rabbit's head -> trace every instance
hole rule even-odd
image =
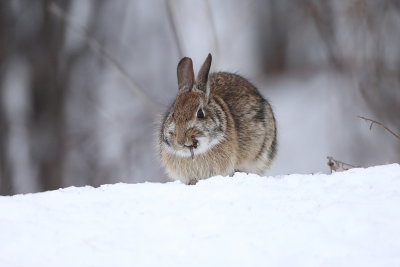
[[[212,58],[210,53],[201,67],[195,82],[194,76],[192,60],[186,57],[181,60],[178,64],[177,71],[179,92],[165,119],[161,133],[161,140],[163,144],[170,153],[185,157],[191,157],[208,151],[214,146],[220,143],[224,138],[224,133],[226,125],[226,119],[223,111],[216,101],[211,95],[209,86],[207,83]]]

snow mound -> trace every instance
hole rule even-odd
[[[151,183],[106,185],[96,189],[91,187],[69,188],[48,192],[0,198],[0,266],[75,266],[256,266],[400,266],[400,165],[392,164],[364,169],[355,169],[330,175],[291,175],[276,177],[260,177],[256,175],[239,173],[233,177],[214,177],[200,182],[194,186],[187,186],[177,182],[162,184]]]

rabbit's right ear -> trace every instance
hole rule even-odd
[[[201,90],[206,93],[207,89],[207,85],[208,77],[211,65],[212,59],[212,57],[210,53],[209,53],[205,61],[199,71],[197,78],[197,88]]]
[[[177,68],[178,86],[179,90],[182,91],[191,91],[194,83],[194,77],[193,64],[191,59],[187,57],[183,57],[178,64]]]

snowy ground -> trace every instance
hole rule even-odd
[[[400,165],[393,164],[365,169],[355,169],[331,175],[292,175],[277,177],[261,177],[254,175],[236,174],[233,178],[215,177],[201,182],[194,186],[188,186],[175,182],[164,184],[147,183],[106,185],[96,189],[91,187],[69,188],[49,192],[0,198],[0,267],[29,266],[179,266],[391,266],[400,266]]]

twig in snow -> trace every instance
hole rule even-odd
[[[331,173],[335,172],[340,169],[345,170],[347,170],[353,168],[359,168],[359,166],[355,166],[351,164],[350,164],[337,160],[330,156],[328,156],[327,159],[328,159],[328,163],[327,164],[330,168]]]
[[[381,122],[367,118],[361,116],[357,116],[360,118],[371,123],[369,128],[371,131],[373,124],[376,124],[382,127],[387,131],[398,139],[400,140],[400,135],[399,135],[395,133],[383,124]]]
[[[49,12],[61,19],[65,21],[67,25],[83,34],[87,43],[90,48],[111,65],[120,73],[123,78],[125,78],[133,92],[144,102],[144,106],[152,111],[154,114],[157,113],[157,107],[154,102],[149,99],[143,92],[143,90],[129,74],[121,64],[107,52],[102,44],[90,34],[90,32],[82,25],[73,20],[74,19],[70,16],[56,4],[53,1],[48,8]]]

